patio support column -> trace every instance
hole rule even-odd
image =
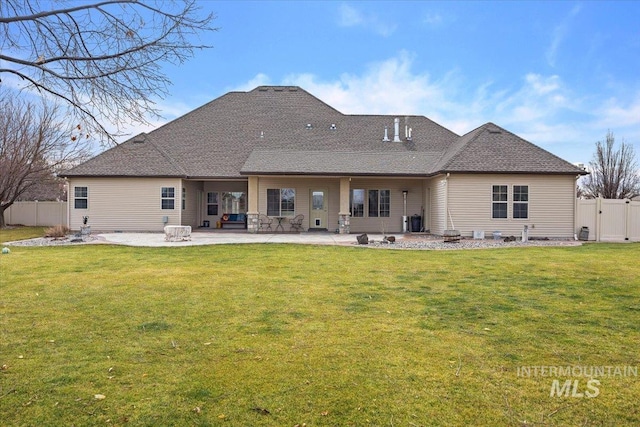
[[[258,205],[259,199],[258,195],[259,195],[258,185],[259,181],[258,176],[248,176],[248,192],[247,197],[248,201],[247,222],[247,231],[250,233],[257,233],[259,230],[259,212]]]
[[[349,207],[350,197],[350,184],[351,178],[347,177],[341,177],[340,180],[340,194],[339,225],[339,234],[350,234],[350,211]]]

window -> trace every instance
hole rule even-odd
[[[175,197],[175,187],[161,187],[161,208],[164,210],[174,209]]]
[[[513,185],[513,219],[528,219],[528,186],[524,185]]]
[[[182,190],[182,210],[185,210],[186,208],[186,188],[183,187]]]
[[[369,197],[368,216],[371,217],[390,217],[390,190],[368,190]]]
[[[364,205],[365,189],[353,189],[351,195],[351,217],[364,217]]]
[[[267,216],[294,216],[295,212],[295,189],[289,188],[285,188],[281,189],[267,189]]]
[[[492,190],[492,219],[507,219],[507,185],[493,185]]]
[[[217,216],[218,214],[218,192],[208,192],[207,195],[207,215],[212,216]]]
[[[88,187],[74,187],[74,209],[88,209]]]
[[[231,213],[235,214],[242,213],[246,213],[246,193],[242,192],[222,192],[222,205],[223,213]]]

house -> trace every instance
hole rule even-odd
[[[302,229],[349,233],[372,232],[398,233],[415,227],[438,235],[455,228],[467,237],[478,231],[517,234],[527,225],[531,236],[566,238],[575,235],[576,180],[584,171],[491,122],[461,136],[421,115],[345,115],[299,87],[262,86],[247,92],[230,92],[146,134],[141,134],[64,173],[69,185],[69,226],[78,230],[85,215],[95,231],[161,231],[165,225],[215,226],[225,214],[246,213],[248,232],[258,232],[262,215],[278,219],[287,230],[288,219],[303,214]]]

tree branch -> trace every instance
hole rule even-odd
[[[199,18],[196,0],[188,0],[178,10],[163,2],[161,7],[151,4],[152,0],[110,0],[47,11],[37,11],[35,0],[2,0],[0,9],[0,27],[6,36],[5,45],[12,47],[0,53],[0,60],[5,64],[0,73],[14,74],[30,84],[23,89],[33,88],[38,92],[50,94],[66,104],[71,112],[95,132],[114,142],[117,134],[107,132],[107,124],[112,124],[118,129],[131,122],[148,123],[147,115],[159,116],[151,97],[165,97],[170,82],[161,71],[162,62],[181,63],[193,55],[194,50],[210,48],[207,44],[193,43],[189,37],[201,32],[216,31],[209,26],[214,17],[211,13]],[[123,6],[122,11],[116,13],[112,6]]]

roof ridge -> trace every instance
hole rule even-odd
[[[312,94],[303,88],[299,86],[291,85],[262,85],[244,93],[250,94],[248,93],[263,92],[267,91],[272,88],[274,91],[283,92],[288,89],[288,92],[302,92],[307,95],[313,98],[320,103],[324,105],[335,112],[343,116],[348,116],[334,107],[330,105],[316,96]]]
[[[438,166],[438,170],[444,171],[456,158],[460,153],[464,151],[464,148],[477,139],[482,132],[480,131],[484,128],[493,123],[489,122],[474,129],[459,137],[459,139],[455,142],[464,141],[457,148],[454,148],[450,151],[449,149],[445,150],[441,157],[442,162],[446,157],[449,153],[450,155],[444,164]],[[475,132],[475,134],[469,139],[464,142],[465,138]]]

